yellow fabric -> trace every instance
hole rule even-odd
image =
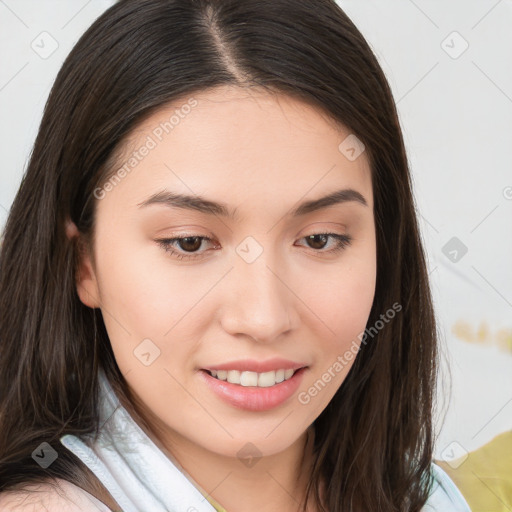
[[[218,512],[228,512],[218,503],[210,496],[205,496],[206,498],[210,503],[216,510]]]
[[[468,454],[467,458],[457,467],[462,458],[449,462],[435,461],[451,478],[465,498],[473,512],[510,512],[512,508],[512,430],[499,435],[480,448]]]

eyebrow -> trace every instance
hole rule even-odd
[[[217,215],[231,219],[236,220],[238,215],[237,208],[230,210],[225,203],[212,201],[197,195],[194,196],[174,193],[167,190],[161,190],[138,204],[139,209],[152,205],[158,204],[173,208],[178,208],[198,211],[202,213],[213,215]],[[350,202],[355,202],[367,207],[368,203],[362,194],[353,189],[342,189],[317,199],[304,201],[291,211],[287,216],[296,217],[302,216],[334,205]]]

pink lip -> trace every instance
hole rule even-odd
[[[301,384],[304,373],[308,368],[301,368],[295,372],[293,376],[289,379],[270,387],[243,386],[223,381],[211,376],[207,370],[201,370],[198,372],[200,376],[214,393],[229,404],[240,409],[251,411],[263,411],[271,409],[280,405],[290,398],[297,390]]]
[[[264,361],[249,360],[251,359],[234,361],[217,365],[213,365],[203,368],[206,370],[227,370],[250,371],[260,373],[279,370],[280,369],[292,369],[296,370],[308,366],[304,363],[299,363],[279,358],[274,358]]]

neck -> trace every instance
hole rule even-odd
[[[282,452],[251,461],[245,464],[240,459],[221,455],[204,449],[179,436],[165,437],[161,435],[156,441],[162,450],[193,482],[206,497],[211,498],[229,512],[299,512],[302,508],[313,459],[314,430],[312,426]]]
[[[300,512],[305,498],[307,484],[310,478],[313,461],[314,435],[314,425],[310,426],[298,439],[283,451],[272,455],[265,456],[246,464],[239,458],[226,456],[211,451],[192,442],[175,431],[171,431],[138,402],[125,404],[123,398],[119,398],[121,402],[128,409],[132,417],[160,449],[192,482],[202,494],[218,503],[228,512]],[[306,512],[315,512],[310,506]]]

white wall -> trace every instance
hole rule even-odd
[[[339,2],[373,47],[390,81],[398,106],[411,164],[423,235],[428,253],[431,279],[443,342],[452,371],[453,393],[437,447],[437,454],[449,458],[482,445],[499,433],[512,428],[512,66],[512,0],[422,0],[344,0]],[[2,156],[0,170],[0,229],[3,225],[21,178],[51,85],[62,62],[78,38],[99,14],[112,4],[113,0],[2,0],[0,4],[0,140]]]

